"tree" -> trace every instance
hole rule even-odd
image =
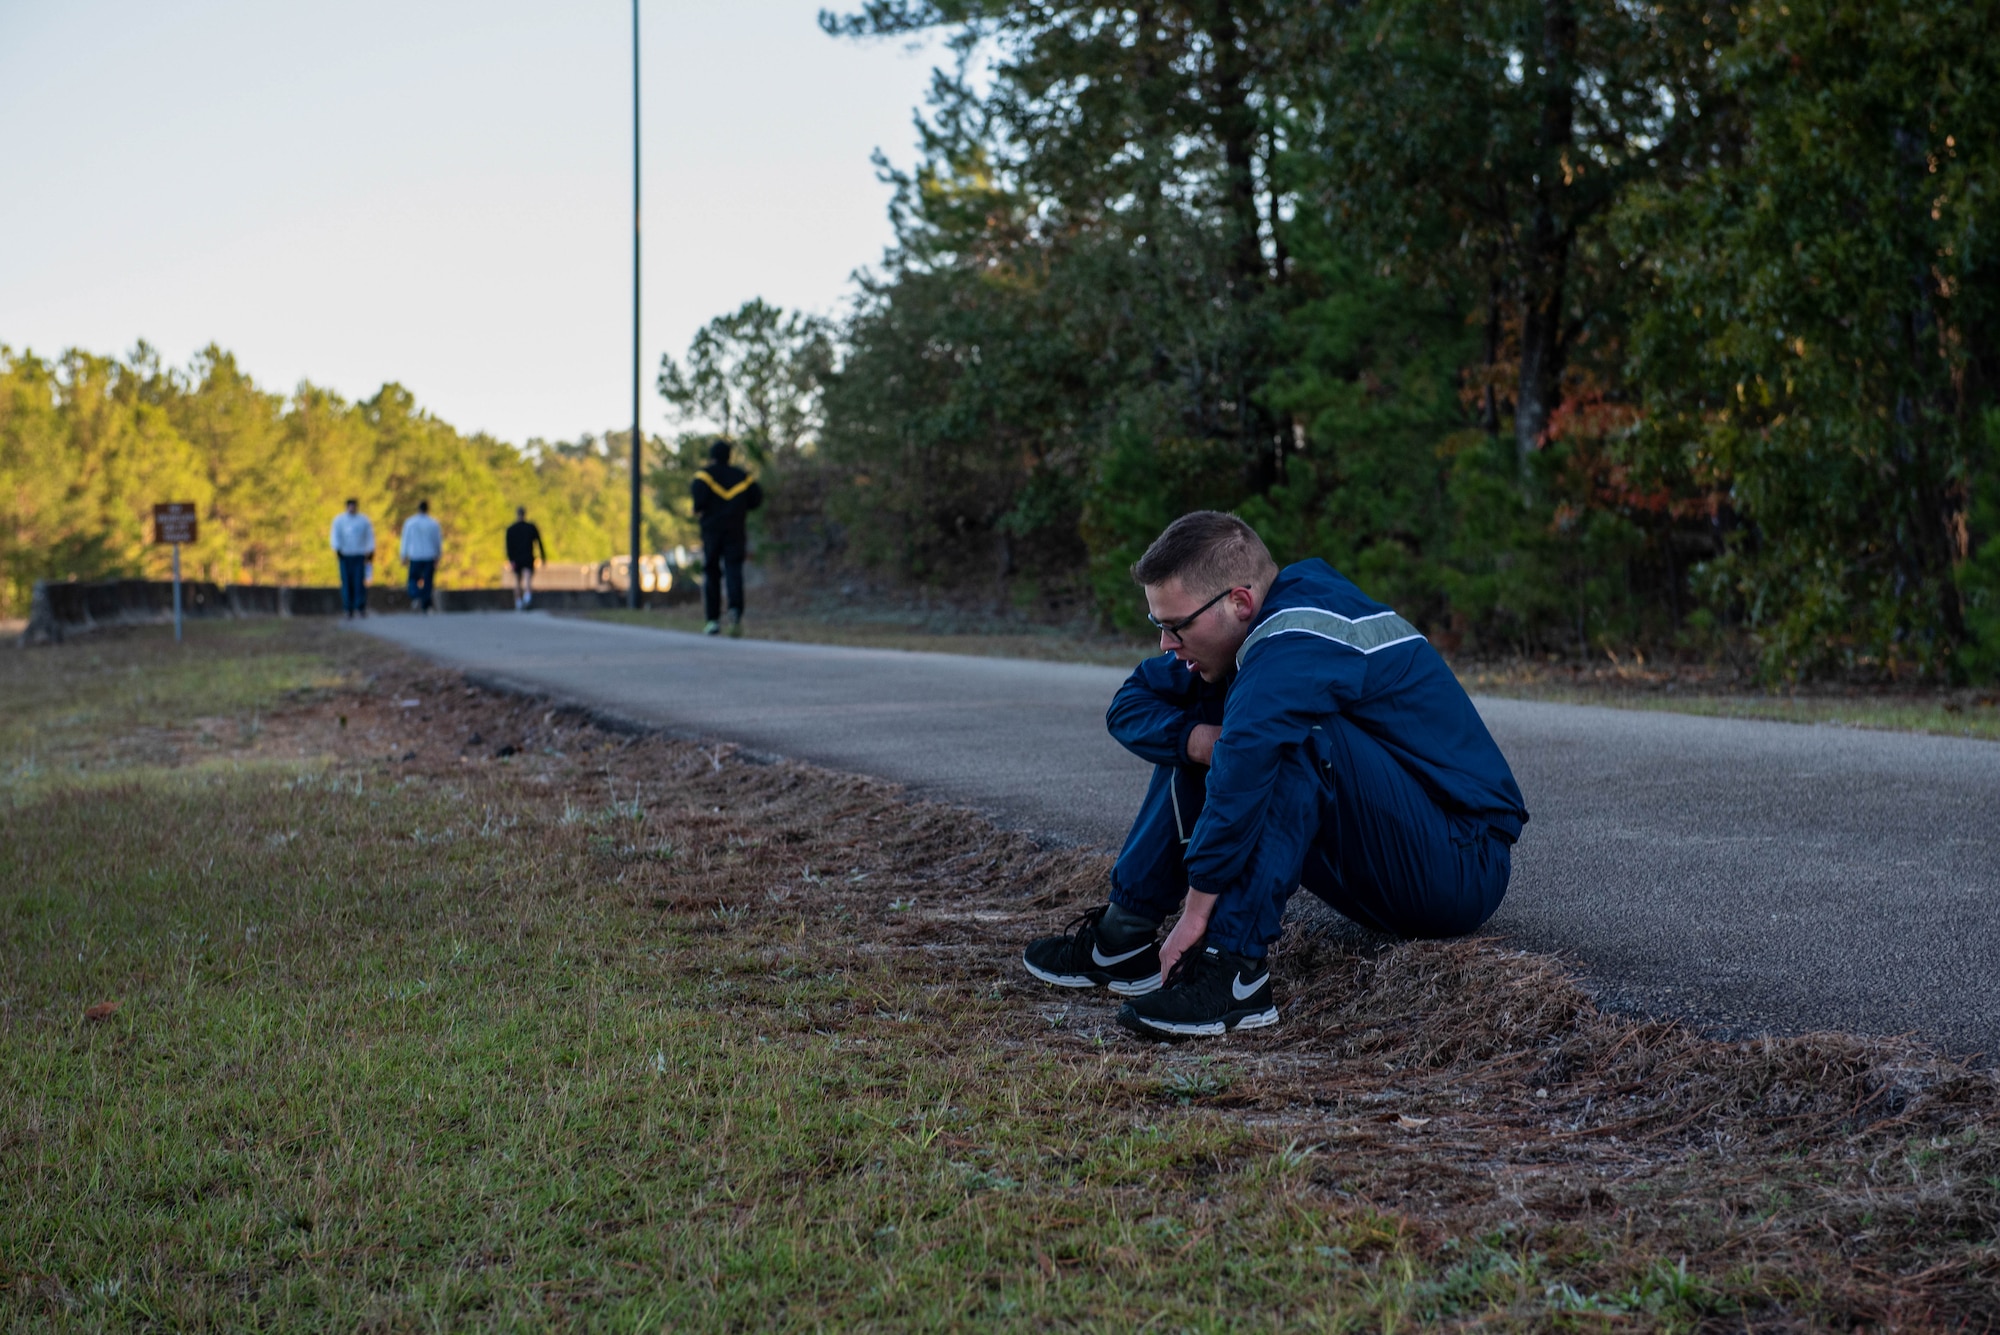
[[[995,570],[1057,596],[1081,566],[1080,535],[1100,554],[1122,547],[1150,504],[1129,505],[1104,489],[1112,451],[1150,449],[1221,464],[1222,505],[1271,486],[1296,435],[1272,413],[1265,392],[1288,269],[1272,133],[1284,6],[1223,1],[1150,5],[914,3],[888,0],[822,23],[840,36],[887,36],[929,28],[948,29],[956,67],[936,74],[914,172],[882,171],[895,187],[896,247],[848,328],[850,349],[828,397],[828,459],[868,483],[834,499],[878,514],[874,544],[906,573],[928,580]]]
[[[162,574],[169,556],[152,545],[151,506],[162,500],[192,501],[206,513],[213,502],[213,486],[197,450],[180,434],[147,385],[157,369],[152,350],[141,344],[129,365],[73,351],[52,363],[0,347],[0,503],[7,519],[0,527],[0,604],[17,613],[26,606],[35,580]]]
[[[319,488],[298,458],[281,448],[284,400],[255,386],[229,354],[212,345],[197,353],[184,385],[161,373],[156,363],[139,362],[141,392],[161,405],[204,463],[213,492],[205,521],[228,538],[190,553],[203,577],[218,581],[272,582],[281,571],[294,568],[312,546],[325,544],[307,520]]]
[[[491,586],[499,577],[499,536],[517,503],[533,510],[553,550],[572,560],[597,562],[623,547],[625,478],[594,442],[588,450],[524,453],[485,436],[465,437],[421,409],[412,393],[393,383],[359,405],[307,383],[288,400],[262,390],[220,348],[206,348],[186,371],[166,369],[143,342],[125,362],[72,350],[53,362],[0,348],[0,603],[14,614],[25,608],[35,580],[165,575],[169,555],[151,544],[150,507],[160,501],[194,501],[203,520],[200,541],[186,554],[189,574],[211,580],[325,585],[337,578],[326,526],[345,498],[353,495],[376,520],[381,563],[393,561],[397,524],[426,498],[447,531],[443,579],[464,586]],[[646,517],[651,540],[672,542],[675,530],[655,511]]]
[[[1627,191],[1643,183],[1671,190],[1727,152],[1733,132],[1732,108],[1718,86],[1716,54],[1736,38],[1733,10],[1720,0],[1670,5],[1636,5],[1614,0],[1373,0],[1316,11],[1331,58],[1301,100],[1296,136],[1302,155],[1315,157],[1309,203],[1358,232],[1385,271],[1456,297],[1478,312],[1484,336],[1480,412],[1489,431],[1500,432],[1510,399],[1517,464],[1525,486],[1532,452],[1546,444],[1572,360],[1592,338],[1615,349],[1623,280],[1618,256],[1602,243],[1607,216]]]
[[[1990,239],[2000,162],[1989,128],[2000,114],[2000,18],[1990,5],[1946,0],[1916,8],[1879,0],[1793,0],[1749,8],[1728,68],[1731,89],[1748,110],[1748,145],[1739,158],[1711,167],[1694,190],[1636,196],[1625,223],[1649,284],[1634,367],[1645,385],[1652,441],[1727,479],[1734,507],[1747,522],[1704,573],[1712,602],[1735,609],[1761,639],[1770,671],[1787,677],[1835,667],[1887,673],[1955,671],[1967,641],[1984,636],[2000,646],[2000,608],[1991,602],[1981,545],[2000,541],[1979,502],[1996,478],[1988,438],[2000,351],[2000,274]]]
[[[690,345],[685,368],[668,354],[662,360],[657,389],[683,420],[709,423],[726,436],[739,436],[754,457],[762,459],[802,450],[814,440],[820,428],[820,390],[832,366],[832,339],[826,322],[810,315],[785,311],[754,298],[733,314],[716,317],[698,331]]]

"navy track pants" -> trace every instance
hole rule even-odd
[[[1219,899],[1209,926],[1208,943],[1239,954],[1261,957],[1280,935],[1285,904],[1301,885],[1351,921],[1372,930],[1404,938],[1448,937],[1473,932],[1499,908],[1511,871],[1511,847],[1481,819],[1444,811],[1375,738],[1337,715],[1287,752],[1273,788],[1263,835],[1242,881]],[[1182,854],[1202,810],[1207,772],[1203,767],[1159,767],[1112,873],[1112,901],[1157,918],[1179,909],[1188,889]]]

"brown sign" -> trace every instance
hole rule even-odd
[[[196,509],[194,503],[163,503],[154,505],[155,544],[190,544],[196,541],[198,527]]]

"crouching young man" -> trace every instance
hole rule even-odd
[[[1175,520],[1132,568],[1166,652],[1141,664],[1115,695],[1106,723],[1119,743],[1156,766],[1151,786],[1113,869],[1109,904],[1086,912],[1066,934],[1033,941],[1023,955],[1029,973],[1060,988],[1106,987],[1127,999],[1119,1023],[1148,1038],[1212,1035],[1279,1022],[1267,957],[1293,889],[1303,886],[1355,923],[1397,937],[1444,937],[1473,932],[1497,909],[1509,881],[1510,851],[1528,817],[1509,767],[1453,673],[1415,627],[1316,558],[1278,569],[1255,531],[1234,516],[1205,510]],[[1159,927],[1178,908],[1182,915],[1162,942]]]

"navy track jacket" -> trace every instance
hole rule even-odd
[[[1304,745],[1311,728],[1339,715],[1378,741],[1446,811],[1478,817],[1511,844],[1529,817],[1511,770],[1462,687],[1443,660],[1415,628],[1318,558],[1287,566],[1277,576],[1227,683],[1209,684],[1168,653],[1143,661],[1115,695],[1106,718],[1111,735],[1134,754],[1157,765],[1190,766],[1185,742],[1196,724],[1220,723],[1200,817],[1189,835],[1184,861],[1193,890],[1224,895],[1240,881],[1262,837],[1272,786],[1282,771],[1300,773],[1278,762],[1288,749]]]

